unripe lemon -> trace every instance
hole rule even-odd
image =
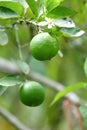
[[[57,54],[59,46],[57,40],[50,35],[49,33],[45,32],[38,34],[35,36],[33,38],[30,43],[30,51],[33,57],[34,57],[38,60],[42,61],[43,60],[49,60]]]
[[[44,100],[45,96],[45,92],[43,87],[40,83],[33,81],[27,81],[20,87],[19,91],[19,95],[20,99],[22,102],[24,104],[28,106],[33,106],[31,107],[36,106],[37,106],[41,104]]]

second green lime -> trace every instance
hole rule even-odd
[[[20,99],[22,102],[24,104],[28,106],[33,106],[31,107],[37,106],[41,104],[42,104],[42,103],[44,100],[45,96],[45,92],[44,88],[40,83],[33,81],[27,81],[20,87],[19,91],[19,95]]]

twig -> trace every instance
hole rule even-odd
[[[74,126],[72,115],[73,114],[75,120],[76,118],[76,122],[74,122],[78,124],[77,125],[79,128],[79,130],[84,130],[83,120],[81,115],[79,109],[74,103],[67,99],[66,98],[63,102],[63,108],[65,116],[69,126],[69,130],[73,130]]]
[[[36,73],[31,71],[29,74],[29,78],[30,77],[35,80],[40,82],[48,87],[49,87],[53,89],[58,91],[62,91],[64,89],[64,85],[55,81],[43,76],[38,73]],[[79,96],[78,98],[77,95],[76,95],[72,92],[68,94],[64,97],[66,97],[70,100],[76,104],[81,104],[81,100],[80,102]]]
[[[16,64],[15,64],[10,61],[3,58],[0,58],[0,72],[2,72],[14,74],[20,73],[20,69],[18,68]]]
[[[18,28],[16,24],[14,26],[15,35],[18,48],[19,54],[20,61],[21,60],[23,60],[22,52],[21,49],[21,45],[18,34]]]
[[[3,108],[0,107],[0,115],[1,115],[6,119],[13,125],[15,126],[13,127],[15,127],[19,130],[30,130],[32,129],[28,128],[21,123],[18,119],[9,112]]]
[[[68,126],[69,130],[73,130],[73,126],[72,119],[71,115],[70,106],[71,105],[69,100],[65,99],[63,102],[63,109],[64,113]]]
[[[46,77],[41,75],[41,74],[30,71],[28,75],[26,75],[30,78],[32,78],[32,79],[37,81],[40,82],[46,86],[58,91],[62,91],[64,89],[64,85],[62,85],[62,84],[50,79]],[[20,69],[17,65],[17,64],[8,60],[1,58],[0,59],[0,71],[2,72],[14,74],[17,74],[20,73],[18,74],[22,73]],[[64,97],[66,97],[74,103],[77,104],[84,104],[85,102],[80,100],[78,96],[72,92],[68,94]]]
[[[75,104],[72,103],[71,107],[72,111],[72,112],[74,115],[78,123],[79,129],[80,130],[84,130],[84,128],[82,116],[78,108]]]

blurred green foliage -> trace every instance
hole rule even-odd
[[[29,48],[29,43],[33,35],[32,32],[32,28],[29,26],[23,24],[19,25],[18,33],[20,42],[21,42],[21,46],[24,60],[30,65],[31,70],[32,70],[50,78],[59,82],[60,82],[66,86],[69,85],[79,82],[84,81],[86,81],[87,79],[85,76],[84,69],[84,65],[85,59],[87,56],[87,5],[87,1],[85,0],[69,0],[62,2],[62,6],[69,7],[78,12],[75,16],[72,16],[73,21],[75,21],[77,27],[79,27],[86,32],[84,35],[78,38],[73,38],[67,39],[69,38],[62,37],[59,39],[61,52],[63,53],[63,58],[58,55],[51,60],[49,61],[41,62],[36,60],[30,55]],[[49,108],[49,105],[57,92],[51,89],[46,86],[45,88],[46,94],[45,100],[43,104],[41,106],[33,108],[24,106],[19,100],[18,93],[18,87],[13,87],[8,88],[6,92],[0,97],[0,106],[2,106],[12,113],[22,122],[27,126],[33,130],[67,130],[68,128],[66,120],[63,113],[62,104],[64,100],[62,99],[53,106]],[[0,46],[0,57],[5,57],[3,58],[11,59],[16,58],[14,59],[19,59],[18,49],[13,29],[6,29],[9,39],[8,44],[5,46]],[[15,128],[0,116],[0,129],[3,130],[15,130]],[[87,88],[85,88],[76,91],[77,95],[82,99],[87,100]],[[2,21],[4,20],[0,21],[0,24],[4,24],[10,23],[9,19],[5,23]],[[0,73],[1,76],[5,74]],[[34,34],[34,29],[33,32]],[[86,127],[85,130],[87,129]]]

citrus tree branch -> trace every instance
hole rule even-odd
[[[3,108],[0,107],[0,115],[2,116],[10,122],[13,126],[19,130],[30,130],[32,129],[28,128],[21,123],[16,117],[9,112]]]
[[[31,69],[28,75],[28,77],[32,79],[33,80],[35,80],[45,85],[46,86],[58,91],[62,91],[64,89],[64,85],[55,81],[44,76],[38,73],[34,72],[32,72]],[[0,71],[2,72],[14,74],[18,74],[22,73],[21,69],[17,66],[17,64],[9,60],[8,60],[1,58],[0,59]],[[81,99],[79,99],[79,97],[74,93],[72,92],[68,94],[64,97],[66,97],[74,103],[77,104],[81,104],[85,102],[81,101]]]
[[[29,75],[29,77],[33,78],[32,79],[40,82],[48,87],[53,89],[57,91],[61,91],[65,88],[63,84],[60,83],[46,77],[41,75],[41,74],[33,72],[30,72]],[[72,92],[68,94],[66,96],[64,96],[73,102],[73,103],[77,104],[81,104],[81,101],[77,95]]]

